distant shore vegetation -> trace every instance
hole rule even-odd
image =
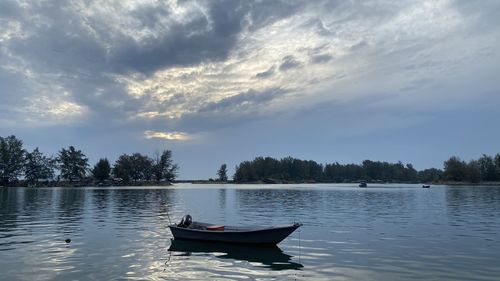
[[[37,148],[30,152],[23,148],[23,141],[13,136],[0,137],[0,186],[84,186],[95,185],[99,186],[120,185],[168,185],[175,181],[180,167],[173,162],[172,151],[168,150],[157,152],[152,157],[138,153],[120,155],[112,165],[107,158],[101,158],[92,167],[84,153],[73,146],[63,148],[54,156],[46,156]],[[289,157],[278,159],[270,157],[258,157],[250,161],[244,161],[237,165],[232,183],[349,183],[361,181],[391,183],[475,183],[500,182],[500,154],[489,156],[483,154],[479,159],[466,162],[454,155],[444,162],[444,169],[431,168],[417,171],[412,164],[394,163],[366,160],[359,164],[341,164],[337,162],[326,164],[321,164],[311,160],[305,160]],[[223,163],[217,171],[217,178],[208,180],[208,182],[228,182],[227,165]]]
[[[268,157],[258,157],[251,161],[241,162],[235,169],[234,182],[241,183],[259,182],[268,183],[349,183],[361,181],[391,183],[468,183],[491,182],[500,182],[500,153],[495,156],[482,155],[479,159],[466,162],[454,156],[444,162],[444,170],[433,168],[417,171],[412,164],[394,163],[366,160],[359,164],[341,164],[336,162],[324,165],[310,160],[303,160],[290,157],[279,159]]]
[[[46,156],[36,148],[31,152],[24,149],[22,140],[12,136],[0,137],[0,186],[75,186],[98,185],[161,185],[170,184],[177,176],[179,166],[173,163],[172,153],[169,149],[158,152],[152,157],[138,153],[129,154],[122,154],[112,166],[107,158],[101,158],[95,165],[91,167],[88,159],[84,153],[73,146],[63,148],[54,156]]]

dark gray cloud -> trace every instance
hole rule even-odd
[[[357,43],[350,47],[350,50],[354,52],[360,51],[368,47],[368,43],[365,41],[359,41],[361,42]]]
[[[174,121],[167,125],[161,125],[162,120],[156,120],[150,121],[153,127],[168,128],[172,130],[182,130],[190,133],[202,132],[235,126],[243,126],[248,123],[257,120],[263,119],[269,116],[273,112],[266,112],[261,110],[262,107],[266,107],[271,102],[285,96],[289,92],[284,89],[277,88],[263,91],[249,90],[246,92],[215,102],[207,103],[195,112],[184,115],[181,119]]]
[[[36,79],[44,80],[42,85],[27,84],[16,78],[16,74],[0,72],[0,81],[7,81],[0,87],[14,95],[0,97],[4,104],[25,104],[29,97],[41,92],[40,86],[53,84],[67,89],[74,101],[89,108],[94,119],[109,118],[121,120],[143,108],[148,101],[149,94],[138,99],[128,95],[124,85],[116,81],[115,76],[138,72],[147,77],[158,70],[176,66],[188,66],[210,61],[224,61],[234,48],[241,32],[247,28],[256,30],[285,17],[293,15],[304,4],[285,1],[254,2],[250,1],[220,1],[198,2],[205,10],[181,20],[174,19],[171,8],[163,2],[140,5],[129,12],[121,11],[120,17],[107,18],[105,14],[84,15],[84,10],[95,4],[91,1],[58,1],[36,2],[21,5],[15,1],[0,1],[0,19],[2,23],[12,21],[19,25],[21,31],[27,36],[16,36],[1,44],[0,53],[6,51],[11,55],[22,60],[31,72],[41,74]],[[179,2],[178,5],[188,5],[192,2]],[[139,38],[133,34],[147,34]],[[6,56],[2,56],[1,62],[5,63]],[[13,114],[12,110],[7,114]]]
[[[478,2],[463,0],[455,0],[451,2],[451,3],[456,10],[461,13],[461,15],[471,20],[471,24],[468,25],[469,31],[476,33],[479,29],[483,32],[488,31],[493,31],[498,30],[498,21],[500,13],[500,2],[493,0],[478,1]]]
[[[167,5],[143,5],[145,6],[140,6],[133,10],[130,14],[133,17],[138,20],[139,24],[143,27],[146,27],[151,29],[156,30],[161,28],[161,22],[162,18],[168,17],[171,13],[170,7]]]
[[[254,31],[264,26],[270,25],[280,19],[288,17],[300,11],[305,7],[307,2],[303,1],[291,1],[280,0],[276,1],[246,1],[251,6],[249,16],[251,23],[249,28]]]
[[[313,18],[315,19],[311,19],[302,25],[302,27],[308,29],[308,30],[312,30],[318,34],[324,36],[330,36],[335,35],[335,32],[330,30],[327,28],[322,20],[317,18]]]
[[[333,58],[334,57],[328,54],[321,54],[319,55],[315,55],[311,57],[311,61],[314,63],[323,63],[331,61]]]
[[[269,69],[263,72],[258,73],[254,76],[257,78],[262,79],[270,77],[275,73],[275,66],[271,66]]]
[[[163,68],[179,65],[193,65],[205,61],[224,60],[234,47],[240,33],[248,25],[254,29],[264,26],[284,17],[292,15],[300,5],[279,1],[273,1],[264,3],[245,1],[207,1],[207,15],[201,14],[183,21],[169,21],[168,26],[163,20],[171,15],[169,7],[163,3],[141,6],[123,16],[138,23],[133,27],[137,32],[146,28],[156,33],[154,38],[146,37],[138,41],[125,33],[120,33],[104,25],[106,18],[91,18],[83,17],[71,8],[71,3],[66,1],[50,1],[32,5],[23,11],[13,0],[2,4],[1,10],[4,17],[14,17],[21,21],[24,28],[29,30],[34,36],[11,41],[8,48],[33,62],[37,62],[40,68],[54,68],[64,71],[82,69],[86,71],[103,71],[117,73],[123,73],[129,71],[137,71],[147,74]],[[251,17],[251,22],[246,21]]]
[[[147,74],[162,68],[180,65],[194,65],[203,61],[222,60],[226,58],[236,42],[239,34],[244,26],[244,18],[248,11],[238,1],[214,1],[210,3],[208,18],[200,17],[188,22],[177,23],[169,27],[169,31],[153,41],[145,42],[136,42],[130,39],[123,41],[109,60],[116,65],[114,71],[118,72],[124,70],[140,71]],[[147,22],[148,26],[155,25],[155,21],[150,18]]]
[[[221,100],[221,101],[209,103],[199,110],[199,112],[206,112],[235,111],[240,112],[243,110],[247,110],[252,108],[256,105],[264,104],[285,94],[287,91],[280,89],[272,89],[260,92],[251,89],[246,92],[227,98]]]
[[[292,15],[304,6],[304,2],[274,1],[244,1],[220,0],[208,2],[208,15],[189,22],[176,24],[168,29],[172,31],[150,44],[140,44],[129,42],[117,51],[112,60],[117,62],[118,69],[130,69],[147,73],[161,68],[178,65],[191,65],[206,61],[222,60],[226,58],[234,47],[240,33],[246,27],[254,31],[278,20]],[[151,10],[141,11],[139,19],[149,26],[154,26],[159,17],[158,12],[153,9]]]
[[[286,71],[290,69],[299,67],[301,64],[294,56],[290,55],[283,57],[282,61],[279,67],[280,71]]]
[[[22,14],[22,10],[21,8],[16,1],[13,1],[8,0],[4,1],[0,1],[0,18],[5,18],[14,19],[18,17]]]
[[[13,114],[13,110],[20,107],[23,104],[22,97],[30,96],[31,94],[30,88],[26,86],[25,79],[15,74],[7,72],[0,68],[0,120],[7,120],[11,119]]]

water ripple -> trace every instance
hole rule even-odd
[[[254,185],[185,185],[171,187],[75,188],[3,188],[0,192],[0,269],[5,280],[280,280],[497,280],[500,272],[497,262],[500,257],[499,233],[500,229],[500,188],[468,187],[455,188],[439,186],[426,190],[410,185],[379,185],[374,188],[360,189],[353,185],[282,185],[276,186]],[[168,225],[178,220],[188,212],[196,219],[226,224],[269,225],[301,221],[304,225],[276,248],[268,249],[233,247],[210,247],[206,245],[172,243]],[[65,239],[72,239],[71,243],[65,243]]]

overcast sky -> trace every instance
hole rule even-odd
[[[365,159],[411,163],[418,169],[433,167],[442,168],[442,162],[454,154],[465,160],[500,153],[500,1],[443,1],[439,0],[397,1],[192,1],[114,0],[106,1],[76,0],[28,1],[0,0],[0,136],[15,135],[23,140],[28,150],[38,147],[47,155],[55,154],[62,147],[73,145],[89,156],[92,165],[102,156],[114,162],[120,154],[138,152],[151,155],[157,150],[171,149],[182,179],[215,177],[220,164],[227,162],[231,176],[237,163],[259,156],[285,157],[290,156],[325,163],[359,163]]]

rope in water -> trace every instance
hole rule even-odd
[[[168,210],[166,212],[168,220],[169,220],[169,221],[170,226],[172,223],[169,215]]]
[[[300,260],[300,254],[301,256],[300,247],[301,247],[300,242],[300,226],[299,228],[299,263],[301,263]]]

